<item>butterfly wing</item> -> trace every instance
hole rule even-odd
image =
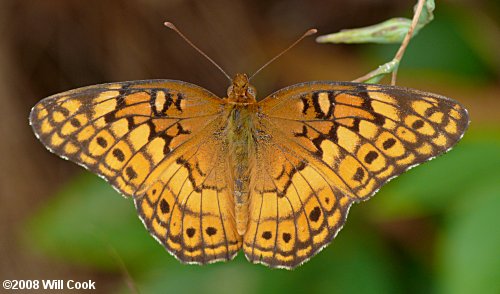
[[[183,262],[204,263],[232,258],[239,249],[241,241],[235,230],[230,197],[219,161],[223,148],[221,140],[211,139],[223,125],[221,100],[209,91],[194,85],[178,81],[166,80],[148,80],[91,86],[65,92],[46,98],[33,107],[30,117],[30,122],[36,135],[49,150],[62,157],[78,163],[103,178],[124,195],[133,197],[140,217],[150,232],[175,256]],[[210,153],[203,144],[213,140]]]
[[[260,118],[256,127],[262,135],[258,138],[257,151],[257,174],[251,197],[252,214],[249,229],[244,238],[243,248],[248,259],[253,262],[262,263],[275,267],[292,268],[306,261],[331,242],[344,223],[351,204],[371,197],[383,184],[412,167],[446,152],[463,136],[469,121],[467,111],[454,100],[438,95],[398,87],[352,83],[314,82],[295,85],[276,92],[260,102]]]

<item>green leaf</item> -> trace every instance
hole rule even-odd
[[[370,231],[366,223],[360,221],[362,217],[362,210],[355,204],[345,227],[331,244],[306,264],[291,272],[275,272],[265,276],[265,281],[259,288],[261,293],[271,289],[271,293],[280,291],[282,293],[397,293],[400,286],[395,278],[397,274],[394,263],[391,259],[391,256],[375,231]]]
[[[480,48],[485,46],[483,35],[470,35],[479,33],[479,29],[473,30],[468,23],[478,16],[469,11],[458,11],[451,5],[441,2],[439,9],[439,17],[434,20],[431,25],[426,26],[424,30],[419,33],[418,38],[412,39],[403,58],[402,67],[406,76],[418,78],[420,76],[422,80],[434,79],[436,74],[447,74],[457,79],[461,79],[468,84],[481,83],[489,81],[495,81],[499,67],[491,60],[487,59]],[[400,45],[370,45],[362,48],[365,53],[376,65],[393,58]]]
[[[237,293],[248,294],[257,293],[255,286],[258,284],[264,273],[259,270],[257,266],[239,261],[232,261],[225,263],[220,263],[204,266],[176,264],[168,268],[160,266],[154,267],[149,269],[138,277],[136,281],[136,286],[141,293],[173,293],[180,294],[184,293],[229,294]],[[129,293],[125,286],[120,292],[125,293]]]
[[[464,293],[500,293],[500,285],[498,281],[500,266],[500,237],[499,228],[500,194],[499,173],[484,178],[481,182],[477,181],[473,187],[465,186],[459,202],[452,206],[447,216],[438,248],[438,259],[440,263],[440,289],[442,293],[459,294]]]
[[[346,29],[339,32],[317,37],[316,40],[319,43],[345,43],[349,44],[358,43],[397,44],[401,44],[411,26],[412,20],[405,18],[393,18],[380,23],[366,27],[351,29]],[[433,17],[433,11],[435,8],[435,4],[433,0],[427,0],[425,3],[414,31],[412,37],[416,35],[425,25],[432,21]],[[415,5],[414,10],[416,10],[417,5]]]
[[[132,201],[121,197],[109,184],[95,176],[86,173],[71,182],[38,213],[27,224],[25,239],[34,249],[43,251],[52,256],[75,263],[105,269],[119,269],[120,259],[128,266],[136,270],[147,266],[152,263],[163,261],[168,264],[169,256],[161,246],[151,238],[137,216]]]
[[[390,255],[375,232],[364,229],[353,220],[331,244],[307,263],[291,271],[270,269],[261,265],[255,265],[247,262],[242,253],[233,261],[203,266],[190,266],[177,263],[167,267],[158,265],[136,276],[136,284],[141,293],[164,293],[167,288],[170,293],[282,293],[290,294],[295,293],[397,293],[400,287],[394,278],[397,273],[391,260]],[[125,286],[121,292],[128,292]],[[353,217],[359,220],[361,215]]]
[[[427,0],[423,6],[421,14],[417,23],[416,31],[415,33],[420,29],[429,23],[434,19],[433,11],[435,10],[435,4],[434,0]],[[414,6],[414,12],[417,8],[418,4]]]
[[[319,43],[345,43],[349,44],[358,43],[367,43],[390,44],[398,44],[402,42],[411,25],[411,20],[406,18],[392,18],[381,23],[366,27],[353,29],[344,29],[337,33],[334,33],[317,37],[316,40]]]

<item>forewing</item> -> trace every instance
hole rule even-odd
[[[218,98],[209,92],[197,86],[177,81],[154,80],[152,81],[138,81],[91,86],[68,91],[45,98],[33,107],[30,116],[30,122],[37,137],[51,152],[77,163],[104,178],[125,196],[132,196],[137,193],[147,175],[157,169],[159,164],[170,158],[171,153],[190,140],[220,114],[220,106]]]
[[[339,83],[315,82],[296,85],[277,92],[260,103],[265,123],[281,132],[284,136],[300,145],[303,152],[318,159],[322,164],[336,172],[353,198],[362,199],[369,197],[389,179],[399,175],[410,167],[431,159],[450,149],[463,135],[469,122],[467,111],[457,101],[438,95],[400,87],[351,83]]]

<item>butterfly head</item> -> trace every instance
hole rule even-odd
[[[256,102],[256,88],[249,83],[249,79],[247,75],[238,73],[232,80],[232,82],[227,91],[228,99],[230,102],[243,103],[252,103]]]

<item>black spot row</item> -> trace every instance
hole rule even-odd
[[[217,233],[217,229],[213,227],[207,227],[205,231],[206,232],[208,236],[212,236],[216,234]],[[191,238],[195,235],[196,231],[196,229],[192,227],[186,229],[186,233],[189,238]]]
[[[272,233],[270,231],[266,231],[262,233],[262,238],[267,239],[265,240],[270,240],[272,237]],[[282,236],[283,241],[286,243],[288,243],[291,239],[291,234],[289,233],[283,233]]]
[[[81,127],[81,124],[79,120],[75,118],[74,118],[70,120],[71,125],[77,128]]]
[[[360,167],[359,166],[356,170],[355,174],[353,176],[353,180],[360,182],[361,182],[364,177],[365,173],[363,169]]]
[[[386,150],[390,148],[395,145],[396,141],[394,138],[391,138],[387,139],[387,140],[383,142],[383,148]]]
[[[102,148],[106,148],[108,144],[106,140],[102,137],[100,136],[96,138],[96,140],[97,144],[101,146]]]
[[[319,207],[317,206],[315,207],[310,212],[309,217],[313,222],[317,222],[319,219],[321,215],[321,211]]]
[[[125,156],[121,149],[115,148],[117,149],[113,149],[112,153],[113,155],[118,161],[123,162],[125,160]]]
[[[364,159],[365,162],[369,164],[370,164],[379,156],[377,152],[373,151],[371,151],[367,153]]]
[[[129,165],[126,169],[126,174],[130,180],[132,180],[137,177],[137,174],[134,169],[130,166]]]
[[[419,129],[424,126],[424,122],[421,120],[419,119],[415,121],[412,124],[412,128],[415,129]]]
[[[436,108],[432,107],[428,108],[427,108],[424,113],[425,118],[426,117],[429,117],[433,115],[435,112],[439,112],[438,111]]]
[[[170,206],[166,200],[164,199],[163,198],[160,202],[160,208],[162,213],[165,214],[169,213],[170,211]]]
[[[206,231],[207,235],[212,236],[216,234],[217,233],[217,229],[213,227],[207,227]]]
[[[272,237],[272,233],[270,231],[266,231],[262,233],[262,238],[263,238],[267,240],[271,239]]]
[[[187,236],[191,238],[193,237],[196,231],[195,229],[191,227],[192,228],[187,228],[186,231]]]

